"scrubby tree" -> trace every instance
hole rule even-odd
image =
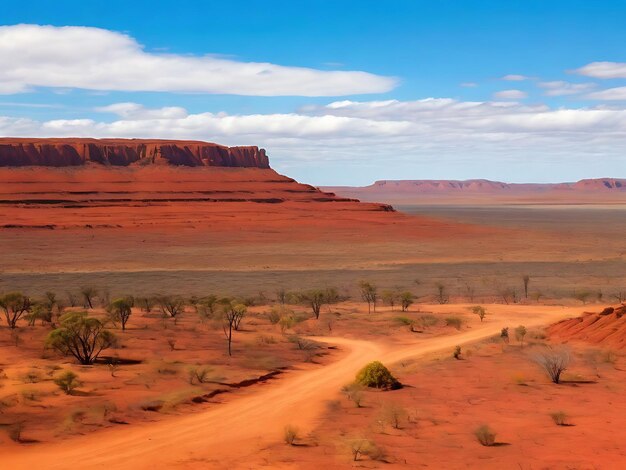
[[[115,343],[115,335],[106,329],[104,325],[99,319],[88,316],[87,312],[71,312],[62,316],[60,320],[60,327],[50,332],[46,340],[46,345],[53,348],[66,355],[71,353],[82,365],[90,365],[97,359],[102,350],[109,348]]]
[[[283,288],[279,288],[276,292],[277,301],[282,305],[285,305],[288,295],[287,291]]]
[[[223,307],[223,330],[228,343],[228,352],[229,356],[232,356],[232,345],[233,331],[238,331],[242,320],[247,312],[247,307],[240,303],[231,302]]]
[[[120,322],[122,331],[125,331],[126,325],[132,313],[132,308],[134,305],[134,299],[130,296],[120,298],[113,301],[107,308],[110,317],[113,322]]]
[[[437,290],[436,299],[439,304],[447,304],[449,301],[449,296],[447,293],[446,287],[443,283],[439,282],[438,281],[435,285],[435,286]]]
[[[522,277],[523,281],[524,287],[525,298],[528,299],[529,288],[530,276],[526,274]]]
[[[500,335],[504,343],[509,343],[509,328],[507,327],[505,327],[501,329],[501,335]]]
[[[216,309],[218,302],[218,297],[212,294],[207,296],[202,297],[196,300],[195,305],[196,310],[200,317],[202,321],[203,321],[209,318],[214,318],[216,313]]]
[[[559,384],[562,373],[569,367],[571,357],[569,352],[565,347],[555,348],[549,347],[545,350],[534,355],[534,360],[546,373],[554,384]]]
[[[96,288],[92,286],[84,286],[80,288],[80,292],[83,298],[83,304],[85,308],[93,309],[93,302],[94,298],[99,294]]]
[[[472,306],[471,309],[472,313],[476,314],[480,319],[481,323],[483,321],[487,313],[485,308],[481,306]]]
[[[154,307],[155,301],[154,297],[146,296],[141,296],[143,297],[138,297],[134,300],[136,300],[136,305],[138,305],[140,309],[146,312],[146,313],[150,313],[153,307]]]
[[[3,311],[9,328],[14,329],[17,327],[17,323],[24,315],[30,311],[31,307],[31,299],[19,292],[11,292],[0,297],[0,307]]]
[[[525,326],[521,325],[519,325],[515,330],[515,336],[517,341],[520,342],[522,347],[523,347],[523,345],[524,339],[527,333],[527,330]]]
[[[155,298],[163,315],[165,315],[175,319],[184,312],[185,305],[185,301],[182,297],[178,296],[170,295],[162,295]]]
[[[327,288],[325,289],[314,289],[303,292],[297,295],[299,302],[308,305],[311,309],[316,319],[319,319],[321,308],[326,304],[335,303],[339,298],[336,288]]]
[[[373,284],[367,281],[359,281],[359,287],[361,291],[361,296],[363,300],[367,302],[368,306],[368,313],[371,313],[372,309],[375,313],[376,309],[376,304],[378,297],[377,287]]]
[[[390,306],[392,311],[393,311],[396,304],[399,296],[397,291],[391,290],[386,290],[382,292],[381,296],[383,303],[384,303]]]
[[[405,291],[400,294],[400,296],[401,308],[402,312],[406,312],[410,306],[414,303],[415,296],[410,292],[409,291]]]

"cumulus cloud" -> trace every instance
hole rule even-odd
[[[49,87],[59,89],[71,88],[106,91],[146,91],[204,93],[267,96],[335,96],[387,92],[397,85],[397,79],[358,71],[326,71],[308,68],[284,66],[269,63],[242,62],[213,55],[196,56],[149,52],[132,37],[110,30],[88,27],[63,27],[32,25],[0,26],[0,94],[12,94],[25,92],[37,87]]]
[[[575,73],[590,77],[604,79],[626,78],[626,63],[612,62],[593,62],[573,71]]]
[[[587,92],[596,87],[596,83],[572,83],[564,81],[549,81],[547,82],[542,82],[538,83],[538,86],[545,89],[544,94],[548,96],[560,96],[580,94],[586,92]]]
[[[284,165],[346,161],[367,164],[377,161],[390,165],[400,162],[457,159],[491,159],[487,165],[494,165],[499,161],[509,162],[522,161],[536,155],[542,161],[561,159],[565,162],[582,154],[596,158],[615,159],[617,168],[625,162],[622,150],[626,144],[626,109],[598,108],[553,109],[543,105],[527,105],[509,102],[467,102],[446,98],[430,98],[416,101],[335,101],[323,106],[310,106],[293,113],[255,114],[198,113],[190,114],[179,109],[173,112],[162,109],[148,109],[135,103],[119,103],[103,108],[106,113],[114,112],[119,118],[110,122],[91,119],[59,119],[44,121],[6,116],[0,118],[0,134],[15,136],[63,136],[195,139],[212,141],[230,145],[259,145],[268,149],[270,154]]]
[[[494,98],[500,100],[512,100],[523,99],[527,97],[527,93],[523,91],[515,89],[510,89],[508,90],[504,90],[494,93]]]
[[[617,87],[603,90],[586,95],[587,98],[599,100],[616,101],[626,101],[626,86],[624,87]]]

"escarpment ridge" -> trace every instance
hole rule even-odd
[[[73,138],[43,139],[29,138],[0,138],[0,167],[40,166],[59,167],[78,166],[94,163],[114,166],[169,165],[195,167],[201,166],[226,167],[269,168],[269,160],[264,149],[253,146],[243,146],[229,147],[209,142],[147,139],[107,139]]]

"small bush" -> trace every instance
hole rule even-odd
[[[364,389],[362,385],[357,383],[352,383],[344,386],[342,390],[348,399],[352,401],[358,409],[362,406],[363,397],[363,393]]]
[[[547,348],[546,350],[536,354],[534,360],[546,373],[554,384],[559,384],[561,375],[567,368],[570,362],[570,353],[566,348],[562,347],[558,348]]]
[[[453,355],[454,358],[458,360],[460,360],[461,352],[461,347],[457,345],[454,350]]]
[[[399,316],[395,318],[395,321],[402,325],[409,326],[413,325],[414,321],[414,320],[406,316]]]
[[[358,461],[361,456],[368,456],[372,460],[378,461],[382,461],[385,459],[385,455],[384,450],[377,445],[373,441],[366,439],[356,439],[351,442],[350,445],[351,452],[353,456],[353,461]]]
[[[193,367],[188,370],[188,374],[189,382],[192,386],[196,380],[200,385],[208,381],[208,374],[213,370],[209,367]]]
[[[364,386],[383,389],[397,389],[401,388],[401,384],[382,363],[378,361],[374,361],[365,366],[356,376],[356,382]]]
[[[67,370],[54,379],[54,383],[65,393],[69,395],[77,388],[82,384],[78,379],[78,375],[72,371]]]
[[[550,416],[556,425],[563,426],[567,426],[569,423],[568,417],[566,413],[562,411],[558,411],[558,412],[551,413]]]
[[[419,325],[423,328],[425,328],[433,326],[437,324],[438,320],[435,316],[431,315],[423,315],[419,317],[417,321]]]
[[[454,316],[450,316],[450,317],[445,318],[446,326],[450,326],[455,328],[460,331],[463,321],[460,317]]]
[[[408,418],[408,414],[405,408],[400,405],[396,403],[387,403],[382,406],[380,418],[382,422],[390,424],[394,429],[400,429],[402,422]]]
[[[287,445],[294,445],[298,437],[298,434],[299,430],[295,426],[289,425],[284,428],[284,440]]]
[[[493,446],[495,443],[496,433],[487,425],[482,425],[475,430],[474,434],[481,445],[486,446]]]

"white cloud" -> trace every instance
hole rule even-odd
[[[25,92],[35,87],[50,87],[60,89],[79,89],[107,91],[147,91],[209,93],[266,96],[334,96],[386,92],[397,86],[397,79],[358,71],[325,71],[308,68],[283,66],[270,63],[241,62],[213,55],[195,56],[149,52],[130,36],[109,30],[87,27],[64,27],[29,25],[0,26],[0,94],[11,94]]]
[[[589,91],[595,87],[596,83],[572,83],[564,81],[550,81],[546,82],[542,82],[538,83],[538,86],[545,89],[544,94],[548,96],[559,96],[579,94]]]
[[[508,81],[523,81],[528,80],[531,78],[529,77],[524,75],[516,74],[509,74],[502,77],[501,80]]]
[[[133,119],[137,120],[146,119],[184,118],[188,115],[186,109],[179,107],[166,107],[155,109],[149,109],[139,104],[130,102],[126,102],[122,103],[118,103],[107,106],[94,108],[96,112],[111,113],[126,119]]]
[[[594,108],[552,109],[544,105],[529,106],[510,102],[465,102],[447,98],[406,101],[395,100],[366,102],[338,101],[327,105],[303,108],[298,113],[234,115],[222,113],[168,113],[161,109],[151,110],[132,103],[120,103],[104,108],[109,112],[115,110],[121,118],[112,122],[84,119],[38,121],[24,118],[0,117],[0,135],[51,137],[116,137],[194,139],[212,141],[230,145],[259,145],[267,148],[271,156],[283,164],[335,164],[339,161],[390,165],[410,161],[431,162],[487,160],[491,166],[499,162],[522,162],[535,157],[544,161],[576,159],[581,157],[614,159],[616,167],[623,167],[625,158],[622,150],[626,144],[626,109]]]
[[[500,100],[512,100],[523,99],[527,97],[527,93],[523,91],[515,89],[505,90],[499,91],[493,94],[494,98]]]
[[[462,87],[471,88],[478,87],[478,84],[474,82],[464,82],[459,85]]]
[[[603,79],[626,78],[626,63],[612,62],[593,62],[573,71],[575,73],[590,77]]]
[[[599,100],[616,101],[626,101],[626,86],[622,87],[617,87],[603,90],[586,95],[587,98]]]

